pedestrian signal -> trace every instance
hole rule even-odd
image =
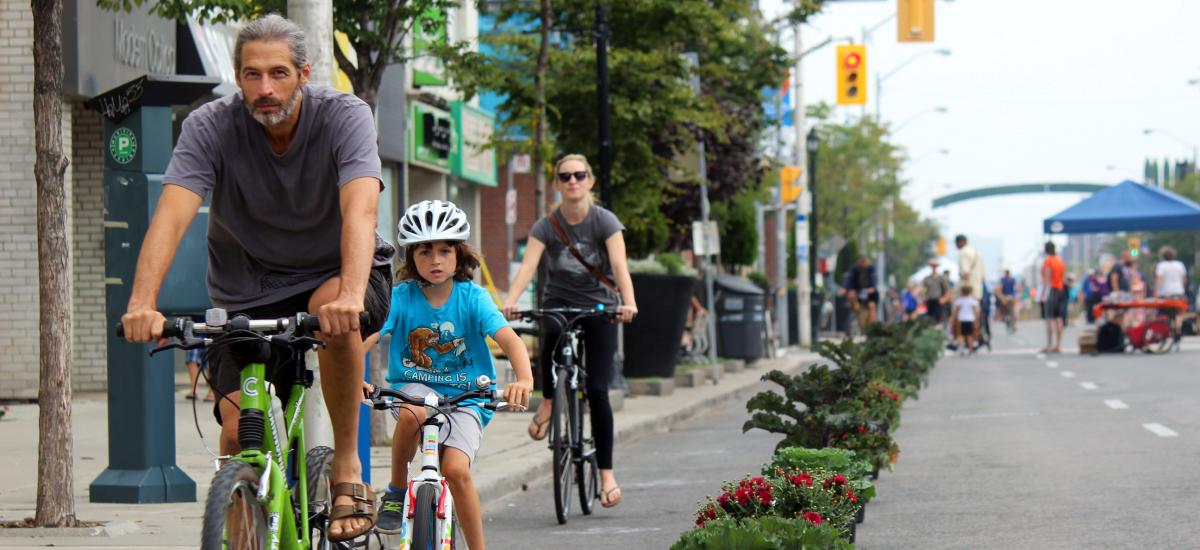
[[[936,247],[935,251],[937,256],[942,256],[946,254],[947,248],[947,241],[945,237],[939,236],[936,242]]]
[[[837,104],[842,105],[865,105],[867,96],[866,91],[866,45],[840,45],[837,49]]]
[[[1136,238],[1129,238],[1128,241],[1128,246],[1129,252],[1131,256],[1136,258],[1139,254],[1141,250],[1141,246],[1140,239]]]
[[[897,29],[899,42],[934,42],[934,0],[897,0]]]

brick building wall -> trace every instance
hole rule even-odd
[[[32,101],[33,66],[32,59],[32,15],[28,1],[0,0],[0,399],[36,398],[38,370],[38,318],[37,301],[38,289],[36,243],[36,187],[33,174],[34,160],[34,139]]]
[[[105,315],[105,293],[104,272],[105,248],[103,226],[103,128],[100,114],[84,108],[79,101],[72,105],[72,217],[73,309],[74,332],[73,343],[74,368],[72,382],[76,391],[105,390],[107,380],[106,365],[107,321]]]
[[[479,186],[481,213],[480,232],[482,239],[482,251],[497,288],[507,293],[510,277],[516,273],[509,273],[507,238],[507,227],[505,223],[505,203],[507,166],[501,165],[498,169],[500,183],[495,187]],[[536,211],[533,199],[536,185],[534,175],[530,174],[514,174],[513,179],[517,195],[517,220],[513,233],[514,242],[526,237],[536,220]],[[548,181],[548,200],[553,193]]]

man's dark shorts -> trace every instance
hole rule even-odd
[[[236,392],[240,389],[241,368],[245,363],[230,346],[220,346],[208,349],[207,357],[210,376],[209,382],[219,397],[214,404],[213,414],[220,424],[219,404],[224,395]],[[392,277],[389,265],[372,268],[364,301],[365,310],[368,315],[367,323],[360,326],[360,330],[364,339],[380,330],[386,321],[389,312],[392,287]],[[230,317],[242,313],[253,319],[268,319],[290,317],[300,312],[307,312],[309,300],[318,289],[314,288],[274,303],[235,312],[229,312]],[[292,356],[282,348],[273,347],[271,357],[267,364],[267,380],[274,385],[276,394],[286,404],[294,373]]]
[[[1061,318],[1065,320],[1067,317],[1067,309],[1068,303],[1067,296],[1064,290],[1051,288],[1043,305],[1042,319],[1051,320],[1057,318]]]

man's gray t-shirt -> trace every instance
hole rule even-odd
[[[181,186],[201,196],[212,193],[208,229],[208,288],[214,305],[234,310],[269,304],[314,288],[341,270],[341,218],[339,189],[355,178],[370,177],[382,182],[374,119],[368,105],[355,96],[326,87],[306,86],[295,136],[288,150],[279,156],[271,149],[263,127],[246,110],[241,92],[205,104],[186,118],[164,179],[166,183]],[[377,234],[373,266],[388,265],[395,248]]]
[[[543,300],[559,300],[576,307],[593,307],[599,304],[615,307],[619,298],[591,274],[569,251],[559,238],[547,216],[536,222],[529,234],[546,245],[546,250],[542,262],[548,277]],[[614,282],[606,244],[607,239],[625,228],[612,211],[592,204],[584,219],[577,225],[570,225],[557,209],[549,215],[556,216],[565,233],[584,259]]]

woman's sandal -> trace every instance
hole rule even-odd
[[[330,535],[328,540],[332,542],[341,542],[356,538],[368,532],[374,527],[376,519],[374,493],[370,487],[362,483],[343,482],[334,484],[331,498],[334,503],[339,497],[348,496],[353,499],[353,504],[332,505],[330,517],[331,522],[349,518],[363,518],[369,520],[361,529],[348,534],[344,533],[340,536]]]
[[[535,414],[529,426],[528,433],[533,440],[538,441],[545,439],[548,436],[550,417],[548,416],[540,420],[539,420],[535,412]]]
[[[617,506],[622,500],[623,495],[619,486],[615,485],[607,490],[601,490],[601,503],[604,508],[611,508]],[[614,492],[618,494],[617,495],[614,500],[611,496]]]

